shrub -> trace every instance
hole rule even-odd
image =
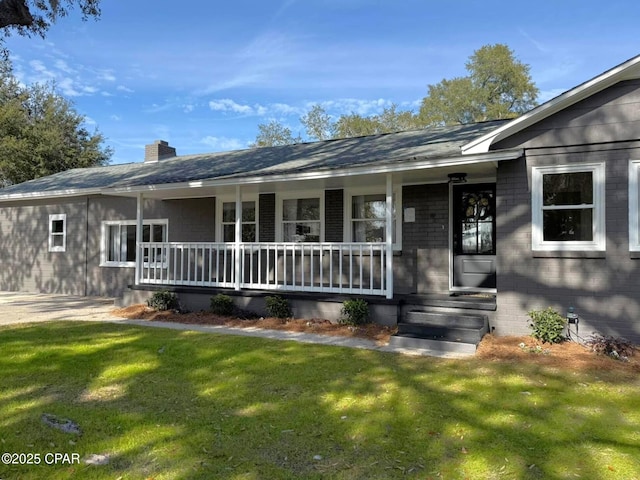
[[[559,343],[565,340],[564,332],[566,327],[566,320],[562,315],[549,306],[546,310],[529,311],[528,314],[532,321],[530,325],[533,337],[541,341],[549,343]]]
[[[629,356],[633,356],[635,349],[634,345],[624,338],[609,336],[604,336],[598,333],[594,333],[588,337],[585,343],[591,350],[598,354],[606,355],[618,360],[627,361]]]
[[[269,316],[277,318],[284,319],[292,317],[292,312],[288,300],[280,296],[265,296],[266,309]]]
[[[147,301],[147,305],[151,308],[161,311],[172,310],[179,310],[179,304],[177,295],[175,293],[165,290],[161,290],[153,293],[153,294]]]
[[[234,314],[235,310],[235,306],[233,300],[230,296],[223,294],[218,294],[212,297],[211,296],[210,307],[212,312],[218,315],[226,316],[230,316]]]
[[[356,326],[357,325],[361,325],[369,323],[369,308],[367,302],[362,299],[354,299],[352,300],[347,300],[343,302],[343,306],[341,310],[341,317],[338,323]]]

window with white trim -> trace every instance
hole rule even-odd
[[[345,229],[345,242],[386,242],[386,194],[377,192],[373,190],[366,191],[356,190],[348,198],[346,216],[348,224]],[[397,213],[402,210],[398,207],[400,199],[400,189],[395,189],[393,193],[392,206],[393,204],[392,221],[393,229],[392,233],[394,248],[401,249],[401,228],[400,219]]]
[[[254,200],[242,202],[241,238],[243,242],[258,242],[257,231],[257,202]],[[222,202],[222,208],[221,221],[222,229],[221,236],[223,242],[235,242],[235,230],[236,208],[236,201],[231,202]]]
[[[101,266],[135,267],[136,249],[136,234],[137,226],[135,220],[127,220],[123,221],[104,221],[102,224],[102,233]],[[168,242],[168,220],[143,220],[142,242]],[[144,256],[148,258],[148,251]]]
[[[629,250],[637,252],[640,251],[640,172],[640,160],[633,160],[629,162],[628,178],[629,176]]]
[[[48,246],[50,252],[66,252],[66,214],[49,214],[49,237]]]
[[[603,163],[596,164],[532,167],[532,249],[546,251],[605,251],[605,168]]]
[[[322,238],[322,206],[321,197],[313,197],[311,198],[296,198],[282,199],[282,214],[281,219],[282,237],[284,242],[320,242]]]

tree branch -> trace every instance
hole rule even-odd
[[[10,26],[29,26],[33,24],[34,20],[30,12],[25,0],[0,0],[0,28],[4,28]]]

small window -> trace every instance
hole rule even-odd
[[[546,167],[534,167],[532,178],[532,245],[534,250],[605,250],[604,193],[604,164]]]
[[[304,198],[300,199],[287,199],[283,200],[282,222],[283,238],[284,242],[320,242],[321,234],[321,207],[320,198]]]
[[[242,242],[257,242],[257,236],[256,201],[242,201],[242,223],[241,227],[242,233]],[[222,207],[222,237],[224,242],[235,242],[235,230],[236,202],[223,202]]]
[[[53,214],[49,216],[49,252],[66,252],[66,214]]]
[[[134,220],[126,221],[113,221],[103,222],[101,266],[122,266],[131,267],[135,266],[136,252],[136,234],[137,226]],[[142,242],[167,242],[168,237],[167,232],[168,226],[166,220],[159,221],[144,221],[142,235]],[[145,253],[145,262],[148,261],[149,254],[156,251],[150,252],[146,248]]]

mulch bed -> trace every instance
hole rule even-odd
[[[558,344],[545,344],[536,340],[530,336],[496,336],[488,334],[484,337],[477,350],[475,358],[493,361],[520,363],[524,362],[533,363],[549,367],[576,370],[601,370],[605,371],[618,370],[640,373],[640,350],[636,349],[636,353],[626,362],[615,360],[609,357],[595,354],[586,347],[577,343],[568,341]],[[183,313],[168,311],[156,311],[143,304],[138,304],[114,310],[113,315],[123,318],[205,325],[218,325],[244,328],[249,327],[370,339],[381,345],[388,343],[390,337],[397,329],[375,324],[371,324],[355,327],[333,323],[324,319],[290,319],[285,321],[275,318],[242,319],[217,315],[207,311]]]

